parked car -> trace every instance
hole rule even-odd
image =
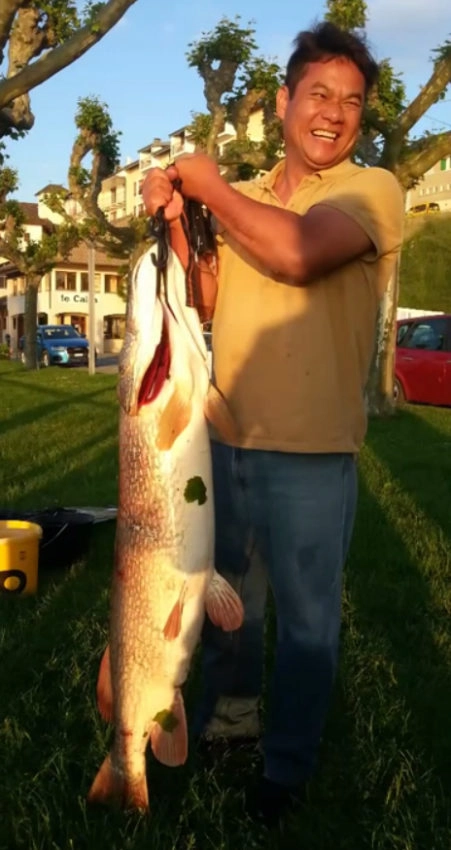
[[[45,367],[55,364],[63,365],[88,364],[89,350],[88,340],[83,336],[71,325],[40,325],[37,329],[37,355],[39,363]],[[21,337],[19,341],[20,360],[25,361],[25,338]]]
[[[418,316],[397,321],[397,341],[395,367],[395,385],[394,390],[396,403],[401,404],[405,401],[437,405],[451,406],[451,315],[441,314]]]
[[[418,204],[412,207],[408,211],[408,216],[413,216],[426,214],[431,213],[440,213],[440,207],[439,203],[435,202],[426,202],[424,203]]]

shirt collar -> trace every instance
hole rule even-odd
[[[314,177],[322,180],[326,180],[330,177],[334,177],[343,175],[348,171],[354,170],[358,167],[349,159],[347,159],[327,169],[320,169],[314,172],[306,178],[303,178],[298,186],[296,192],[301,187],[304,180]],[[271,171],[261,177],[259,181],[262,187],[273,193],[276,180],[283,169],[285,165],[285,157],[275,165]]]

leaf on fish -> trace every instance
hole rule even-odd
[[[198,502],[199,505],[203,505],[207,500],[207,490],[203,479],[199,476],[195,476],[187,481],[184,493],[185,500],[189,503]]]

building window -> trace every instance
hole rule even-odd
[[[104,339],[125,339],[125,316],[104,316]]]
[[[6,289],[7,285],[7,279],[5,275],[0,275],[0,288],[5,289]]]
[[[87,272],[81,272],[81,292],[89,292],[89,277]],[[95,293],[101,293],[101,274],[96,272],[94,278],[94,289]]]
[[[116,294],[118,293],[118,284],[119,286],[118,276],[113,274],[105,274],[105,293],[109,293]]]
[[[71,272],[58,270],[55,272],[56,284],[56,289],[62,291],[60,290],[75,291],[76,289],[76,272]]]
[[[446,158],[440,160],[440,170],[442,171],[446,170],[447,166],[447,162]]]

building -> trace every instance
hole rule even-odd
[[[72,324],[83,334],[88,334],[88,248],[82,243],[70,253],[68,258],[42,277],[38,292],[38,323],[43,324]],[[121,348],[125,327],[125,302],[121,294],[122,284],[121,267],[123,261],[110,258],[103,251],[95,249],[95,345],[99,353],[115,353]],[[26,282],[20,271],[3,257],[0,261],[0,319],[1,341],[9,340],[13,352],[17,352],[18,342],[24,331],[25,294]],[[58,216],[46,207],[42,197],[54,187],[47,186],[38,193],[39,203],[21,203],[26,220],[26,241],[40,241],[44,231],[49,231]]]
[[[409,211],[412,207],[430,202],[434,202],[438,203],[440,207],[440,211],[451,212],[451,156],[447,156],[438,161],[433,167],[426,172],[416,186],[407,193],[406,200],[406,210]]]

